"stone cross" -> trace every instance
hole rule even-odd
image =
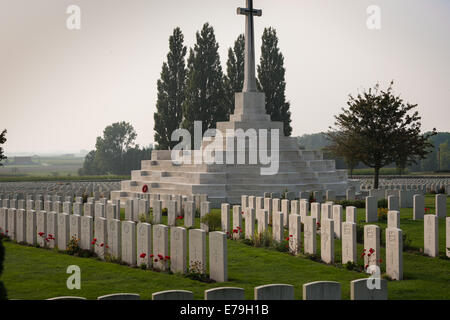
[[[258,10],[253,8],[253,0],[246,0],[247,8],[238,8],[236,12],[240,15],[246,15],[245,44],[245,64],[244,85],[243,92],[256,92],[257,90],[256,84],[255,67],[255,47],[254,24],[254,16],[262,17],[262,10]]]

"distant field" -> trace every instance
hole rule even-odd
[[[0,178],[11,177],[43,177],[78,176],[78,170],[83,166],[84,158],[64,157],[43,157],[38,159],[34,160],[34,164],[26,165],[17,165],[11,164],[0,167]]]

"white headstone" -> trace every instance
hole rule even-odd
[[[357,223],[357,208],[352,206],[348,206],[347,208],[346,206],[346,222],[348,222]]]
[[[330,264],[334,263],[334,221],[330,219],[322,219],[321,228],[321,260],[326,263]]]
[[[357,264],[357,238],[356,223],[350,222],[343,222],[342,225],[342,264],[347,264],[345,263],[351,262]]]
[[[290,285],[282,284],[271,284],[269,285],[265,285],[254,288],[254,299],[257,300],[294,300],[294,286]]]
[[[423,195],[422,195],[416,194],[418,195],[414,195],[413,217],[414,220],[421,220],[424,218],[425,210],[425,200]]]
[[[153,225],[153,253],[155,258],[153,266],[157,269],[163,271],[167,270],[168,264],[168,260],[167,258],[169,254],[168,235],[169,227],[162,225]]]
[[[58,224],[58,236],[57,241],[58,249],[61,250],[67,250],[67,246],[70,239],[69,235],[70,231],[70,226],[69,215],[65,213],[59,213],[61,214],[57,214]]]
[[[43,211],[38,211],[36,214],[36,232],[37,242],[39,246],[44,248],[47,247],[48,241],[51,241],[48,239],[47,228],[47,212]]]
[[[81,219],[81,236],[80,247],[85,250],[93,250],[92,242],[93,240],[93,229],[94,221],[93,217],[89,216],[82,216]]]
[[[337,239],[341,239],[341,231],[343,219],[343,207],[340,205],[333,205],[333,212],[334,230],[335,236]]]
[[[364,257],[364,266],[376,265],[380,265],[381,254],[380,249],[380,233],[381,235],[380,227],[375,225],[364,225],[364,250],[365,248]]]
[[[94,250],[98,257],[103,260],[105,259],[105,253],[107,253],[106,247],[107,243],[107,221],[105,218],[99,217],[94,219],[94,239],[96,239]]]
[[[439,219],[445,219],[447,216],[446,208],[447,204],[447,196],[444,194],[437,194],[436,197],[436,215],[437,215]]]
[[[315,218],[311,216],[307,216],[305,219],[304,228],[304,250],[306,254],[312,254],[310,255],[316,254],[317,246],[316,242],[317,242],[316,238],[317,230],[317,223]]]
[[[223,232],[228,233],[231,231],[230,216],[230,204],[226,203],[222,203],[224,204],[221,204],[221,228]]]
[[[403,245],[402,230],[395,228],[386,228],[386,274],[393,280],[403,280]]]
[[[253,208],[247,208],[245,223],[245,238],[248,239],[253,239],[255,231],[255,209]]]
[[[284,220],[284,214],[281,212],[274,212],[273,215],[273,228],[272,226],[273,232],[273,240],[276,242],[283,242],[284,232],[283,224]]]
[[[107,219],[107,251],[110,256],[115,259],[116,259],[120,258],[122,250],[121,248],[122,232],[121,221],[117,219]]]
[[[209,259],[210,275],[210,279],[211,279],[217,282],[224,282],[228,281],[228,260],[227,241],[227,237],[225,233],[221,232],[211,232],[209,235]]]
[[[151,267],[153,259],[151,256],[153,251],[152,250],[152,225],[145,223],[138,223],[137,226],[137,266],[142,266],[140,265],[145,264],[147,268]]]
[[[239,239],[240,237],[242,225],[242,216],[241,207],[236,205],[237,206],[233,206],[233,236],[235,239]]]
[[[378,220],[378,203],[377,198],[373,196],[368,196],[370,197],[366,197],[366,222],[369,223],[377,222]]]
[[[54,248],[58,246],[58,240],[59,236],[58,231],[58,214],[55,212],[47,212],[47,237],[49,240],[47,243],[49,248]]]
[[[81,228],[81,216],[77,215],[70,215],[69,221],[70,223],[70,228],[69,226],[70,234],[70,238],[75,237],[76,240],[80,239],[80,245],[81,243],[81,235],[82,237]]]
[[[439,257],[439,230],[438,226],[439,222],[439,218],[435,215],[425,215],[424,218],[424,254],[433,257]]]
[[[295,255],[296,255],[301,252],[301,216],[296,214],[292,214],[290,217],[289,222],[289,248],[291,253]]]
[[[26,213],[24,209],[17,209],[16,214],[16,241],[19,243],[26,242]]]
[[[170,230],[171,241],[170,242],[170,256],[171,264],[170,268],[172,272],[176,273],[180,273],[184,274],[187,270],[187,232],[185,228],[176,227],[172,227]]]
[[[311,204],[311,217],[313,217],[316,221],[316,223],[320,223],[321,221],[321,204],[316,202],[312,203]]]
[[[136,250],[136,229],[135,225],[136,225],[134,221],[125,221],[121,222],[122,230],[121,234],[122,236],[121,257],[122,261],[132,266],[136,264],[136,255],[137,257]]]
[[[184,223],[185,227],[188,228],[193,227],[195,224],[195,211],[196,211],[195,207],[195,203],[192,201],[187,201],[185,202]]]
[[[390,228],[400,228],[400,212],[398,211],[388,211],[388,223],[387,227]]]
[[[206,231],[199,229],[190,229],[189,232],[189,268],[191,273],[197,273],[202,274],[206,273],[206,268],[207,264],[206,257]]]

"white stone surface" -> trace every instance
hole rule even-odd
[[[345,264],[349,262],[357,263],[357,240],[356,223],[350,222],[343,222],[342,225],[342,264]]]
[[[187,271],[187,232],[185,228],[177,227],[172,227],[170,230],[170,257],[171,261],[170,268],[173,273],[180,273],[185,274]]]
[[[227,241],[227,237],[225,233],[221,232],[211,232],[209,235],[209,257],[210,279],[211,279],[217,282],[224,282],[228,281],[228,258]]]
[[[403,280],[403,247],[402,230],[395,228],[386,228],[386,274],[393,280]]]
[[[111,257],[117,259],[121,257],[122,250],[121,246],[122,236],[122,230],[121,221],[116,219],[107,219],[107,246],[108,244],[107,252]]]
[[[420,220],[424,219],[425,209],[425,200],[423,195],[415,195],[414,198],[413,217],[414,220]]]
[[[321,260],[326,263],[330,264],[334,263],[334,221],[329,219],[322,219],[321,228]]]
[[[357,208],[353,206],[349,206],[347,207],[346,208],[346,222],[358,223],[357,222]]]
[[[307,283],[303,285],[303,300],[341,300],[341,285],[339,282],[323,281],[319,281],[317,282]]]
[[[255,220],[256,218],[255,213],[255,209],[251,208],[247,208],[246,212],[245,227],[245,238],[248,239],[253,239],[255,232]]]
[[[381,257],[380,246],[380,239],[381,231],[379,226],[373,225],[364,225],[364,250],[365,248],[364,264],[365,266],[369,265],[380,265],[379,261],[380,261]],[[374,253],[370,253],[370,249],[374,249]],[[369,254],[371,255],[369,258]]]
[[[272,228],[273,236],[273,240],[277,242],[283,242],[284,232],[283,224],[284,220],[284,214],[281,212],[274,212],[273,215],[273,224]]]
[[[285,284],[272,284],[268,285],[259,286],[254,288],[254,299],[257,300],[294,300],[294,286]]]
[[[105,258],[105,253],[107,253],[106,246],[108,241],[107,236],[107,221],[105,218],[99,217],[94,219],[94,239],[97,239],[94,249],[95,252],[100,259],[104,260]]]
[[[26,211],[23,209],[17,209],[16,212],[16,241],[19,243],[26,242]]]
[[[316,236],[317,232],[317,223],[315,218],[311,216],[307,216],[305,219],[304,228],[304,250],[306,254],[316,254],[317,246],[317,240]]]
[[[206,273],[207,262],[206,257],[206,231],[199,229],[190,229],[189,232],[189,266],[190,272],[199,273],[203,274]]]
[[[378,211],[377,198],[372,196],[373,197],[369,196],[370,197],[366,197],[366,223],[370,223],[377,222],[378,220]]]
[[[388,211],[388,222],[387,227],[390,228],[400,228],[400,211]]]
[[[122,235],[121,257],[122,261],[132,266],[136,264],[137,249],[136,246],[136,223],[133,221],[122,221],[121,225],[122,229],[121,235]]]
[[[94,237],[93,233],[94,227],[93,229],[94,223],[94,218],[90,216],[82,216],[81,219],[81,236],[80,247],[85,250],[93,250],[92,242]]]
[[[299,254],[301,251],[301,216],[296,214],[291,214],[289,221],[289,248],[291,253],[295,255]]]
[[[58,244],[59,233],[58,232],[58,214],[55,212],[47,212],[47,236],[56,240],[49,240],[48,245],[49,248],[54,248],[59,245]]]
[[[445,219],[447,216],[446,208],[447,204],[446,205],[447,200],[447,196],[444,194],[439,194],[437,195],[436,196],[436,215],[437,215],[439,219]]]
[[[223,232],[228,233],[231,231],[230,211],[230,204],[224,203],[221,206],[221,228]]]
[[[424,218],[424,254],[433,257],[439,257],[439,228],[438,230],[439,218],[435,215],[425,215]]]
[[[38,211],[36,214],[36,236],[38,245],[43,248],[47,247],[48,242],[46,240],[48,236],[47,233],[47,212],[43,211]]]
[[[138,223],[137,226],[137,266],[142,266],[140,265],[145,264],[147,268],[151,267],[153,260],[151,256],[153,251],[152,244],[152,225],[147,223]],[[145,257],[142,257],[143,254],[145,254]]]
[[[168,262],[166,259],[167,256],[169,256],[169,248],[168,237],[169,227],[164,225],[153,225],[153,250],[154,258],[158,260],[153,262],[154,267],[159,270],[164,271],[168,269]]]
[[[61,214],[57,214],[58,227],[58,236],[57,241],[58,249],[63,251],[67,250],[67,246],[70,239],[70,226],[69,215],[65,213],[59,213]]]

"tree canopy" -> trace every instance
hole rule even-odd
[[[224,81],[227,102],[227,107],[230,111],[230,114],[234,113],[235,101],[235,93],[242,91],[244,83],[244,74],[245,52],[245,37],[242,33],[237,39],[234,44],[234,48],[229,48],[228,54],[227,69],[227,74]]]
[[[151,158],[150,149],[145,148],[141,149],[135,142],[137,135],[132,125],[126,122],[118,122],[106,127],[102,137],[97,137],[96,150],[91,151],[86,157],[83,166],[79,173],[82,175],[92,175],[115,174],[119,175],[128,174],[133,170],[140,168],[140,162]]]
[[[169,39],[169,46],[170,50],[167,56],[167,62],[163,63],[160,80],[157,81],[158,98],[156,106],[158,111],[154,114],[154,119],[155,141],[158,145],[158,149],[165,150],[169,150],[173,148],[177,142],[171,142],[171,134],[180,127],[182,119],[182,104],[185,98],[186,71],[185,58],[187,49],[184,45],[184,37],[180,28],[177,28],[173,31],[173,35]]]
[[[6,141],[6,136],[7,130],[4,130],[0,135],[0,145],[4,144],[7,140]],[[4,151],[3,147],[0,146],[0,166],[2,166],[1,161],[6,159],[8,158],[4,155]]]
[[[188,60],[188,68],[185,98],[183,105],[183,119],[182,128],[189,130],[193,136],[194,121],[201,121],[203,126],[203,132],[211,128],[215,128],[217,122],[226,120],[230,113],[230,111],[226,106],[225,100],[224,79],[218,51],[219,46],[216,40],[213,27],[206,22],[201,31],[196,33],[196,43],[193,49],[190,50],[190,54]]]
[[[266,111],[271,117],[271,121],[279,121],[284,123],[284,133],[286,136],[290,136],[292,132],[291,121],[290,103],[286,101],[285,90],[286,92],[284,57],[278,46],[278,37],[275,29],[271,28],[266,28],[263,33],[262,40],[261,54],[260,63],[257,68],[258,74],[258,84],[259,90],[265,93],[266,99]]]
[[[429,137],[436,134],[435,130],[429,134],[421,135],[421,118],[416,110],[417,105],[404,102],[401,98],[393,93],[393,81],[387,90],[383,91],[378,84],[374,87],[354,97],[350,94],[347,109],[343,108],[342,113],[336,116],[335,128],[331,128],[327,135],[332,144],[327,148],[336,155],[357,162],[361,162],[375,170],[374,187],[378,188],[380,169],[392,163],[409,165],[425,158],[433,144],[429,143]]]

